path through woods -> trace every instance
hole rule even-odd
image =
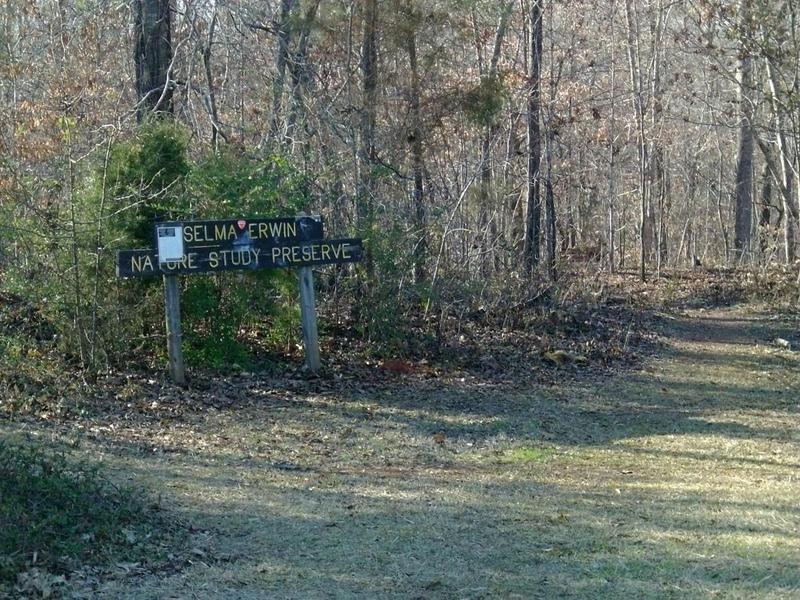
[[[776,320],[743,307],[691,311],[659,318],[656,325],[666,347],[634,370],[601,379],[568,373],[558,386],[519,385],[500,387],[482,383],[400,378],[388,385],[356,387],[347,393],[280,390],[265,383],[247,388],[250,400],[216,410],[209,407],[143,427],[109,419],[80,435],[80,450],[100,456],[121,475],[160,493],[163,512],[190,527],[188,550],[155,568],[131,563],[87,572],[75,587],[76,597],[143,598],[798,598],[800,584],[800,353],[775,345],[776,337],[800,347],[799,323]]]

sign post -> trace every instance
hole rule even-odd
[[[174,275],[163,275],[164,287],[165,315],[170,375],[175,384],[185,385],[185,368],[182,351],[182,342],[179,286],[178,277]]]
[[[312,373],[316,374],[320,368],[320,357],[313,277],[313,272],[310,266],[299,267],[300,302],[303,340],[306,358],[306,365]]]
[[[178,276],[165,273],[163,277],[164,285],[165,313],[169,367],[170,375],[175,383],[181,385],[185,384],[185,371],[181,343],[182,339],[180,315],[180,297]],[[168,262],[180,261],[184,254],[184,239],[183,228],[181,224],[173,224],[157,225],[156,230],[159,268],[163,271]]]

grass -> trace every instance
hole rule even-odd
[[[282,381],[254,380],[232,408],[170,406],[123,422],[115,415],[94,424],[95,435],[81,440],[81,452],[102,457],[116,472],[162,492],[169,514],[193,523],[198,558],[175,572],[106,579],[102,594],[108,598],[423,598],[427,599],[530,598],[711,598],[776,600],[800,597],[800,513],[798,509],[800,456],[797,354],[777,351],[767,342],[786,334],[781,323],[765,319],[744,322],[736,309],[709,315],[694,313],[662,326],[669,348],[640,369],[609,378],[568,380],[550,388],[527,383],[506,388],[467,381],[400,380],[381,386],[319,387],[291,393]]]
[[[47,450],[31,443],[15,444],[0,440],[0,591],[13,587],[21,573],[34,569],[38,572],[37,585],[43,585],[41,574],[64,575],[86,564],[101,564],[124,555],[129,561],[153,549],[148,541],[153,535],[156,522],[141,495],[128,488],[119,488],[104,478],[99,468],[82,461],[70,460],[65,454]]]
[[[502,455],[502,462],[522,464],[529,463],[537,463],[545,460],[553,455],[554,450],[549,448],[525,447],[521,447],[506,450]]]

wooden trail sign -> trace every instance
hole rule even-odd
[[[165,289],[165,314],[171,377],[178,384],[186,382],[181,347],[180,308],[177,276],[240,270],[252,271],[268,268],[299,268],[300,298],[303,336],[307,365],[312,372],[318,371],[320,365],[312,266],[355,262],[362,259],[364,250],[361,239],[323,239],[323,225],[321,217],[301,215],[296,217],[271,219],[247,218],[212,221],[157,222],[154,227],[155,248],[119,250],[117,254],[116,275],[123,278],[163,276]]]
[[[323,238],[323,222],[320,216],[301,216],[288,218],[246,218],[219,220],[199,220],[175,222],[161,222],[156,224],[155,230],[166,227],[180,228],[185,249],[189,251],[194,249],[215,248],[235,248],[242,245],[279,245],[292,242],[319,240]]]
[[[235,270],[256,270],[268,268],[285,268],[347,263],[360,261],[363,255],[363,245],[360,239],[333,239],[303,242],[291,242],[283,244],[251,244],[234,247],[221,246],[200,248],[184,245],[184,255],[179,259],[160,262],[157,252],[152,249],[119,250],[117,254],[116,272],[118,277],[152,277],[160,275],[186,275]]]

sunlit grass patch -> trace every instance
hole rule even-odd
[[[533,447],[519,447],[506,450],[501,455],[501,462],[520,464],[525,464],[541,462],[550,458],[555,454],[555,450],[551,448]]]

